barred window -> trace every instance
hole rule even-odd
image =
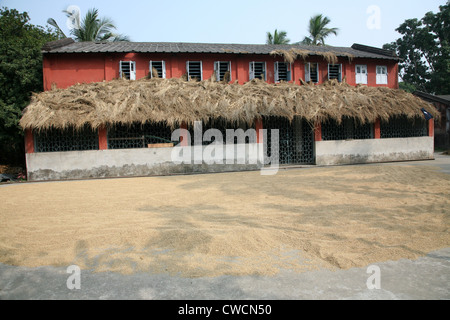
[[[69,128],[63,130],[57,129],[53,129],[37,132],[34,133],[35,141],[35,146],[36,152],[56,152],[75,151],[98,150],[99,148],[98,132],[89,126],[86,126],[81,129]]]
[[[428,136],[428,126],[426,121],[424,118],[418,117],[412,118],[412,119],[405,116],[397,116],[389,119],[389,121],[381,121],[381,138],[394,138],[415,137]]]
[[[356,119],[348,117],[344,117],[340,125],[336,121],[331,119],[322,125],[322,138],[324,141],[335,140],[349,140],[370,139],[374,139],[373,125],[372,123],[360,124]]]
[[[112,126],[108,129],[108,149],[124,149],[147,148],[152,144],[177,144],[178,142],[171,141],[172,131],[173,131],[170,127],[163,123],[147,123],[143,124],[135,123],[134,124],[128,125],[117,124]]]

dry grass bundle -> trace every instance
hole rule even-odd
[[[333,64],[338,64],[338,57],[336,53],[330,51],[326,52],[306,50],[292,48],[288,50],[275,50],[270,53],[270,55],[276,56],[278,55],[283,57],[286,62],[292,63],[300,57],[305,61],[310,55],[314,55],[323,57],[328,63]],[[354,55],[347,53],[339,53],[339,56],[346,56],[351,62],[354,58]]]
[[[75,85],[67,89],[58,89],[33,95],[31,103],[26,109],[20,123],[22,127],[32,129],[65,128],[70,127],[81,128],[87,123],[94,128],[115,123],[129,124],[133,123],[162,122],[173,127],[178,126],[183,122],[191,124],[195,121],[222,118],[228,121],[252,124],[256,118],[267,116],[282,116],[292,120],[297,115],[313,123],[318,121],[322,122],[331,118],[339,122],[344,117],[354,117],[363,123],[374,122],[378,117],[385,120],[396,115],[406,115],[410,117],[422,116],[421,108],[426,107],[429,112],[438,117],[438,113],[432,106],[413,95],[401,90],[360,86],[354,87],[333,80],[322,85],[302,86],[288,83],[276,84],[268,84],[260,80],[254,80],[243,85],[209,81],[189,82],[174,78],[131,81],[115,80],[108,82]]]

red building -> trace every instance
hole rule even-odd
[[[25,137],[28,176],[31,180],[68,179],[201,172],[216,172],[260,169],[268,163],[260,157],[266,145],[271,155],[278,154],[278,164],[306,164],[329,165],[389,161],[433,159],[434,123],[421,112],[428,105],[415,96],[398,90],[398,57],[390,51],[356,44],[350,47],[283,45],[203,44],[186,43],[74,42],[71,38],[49,43],[43,49],[43,71],[45,92],[31,102],[20,122],[26,132]],[[251,111],[237,108],[232,111],[246,113],[246,124],[236,120],[222,106],[230,101],[214,104],[205,83],[189,84],[213,108],[214,112],[196,109],[199,103],[186,106],[186,97],[177,89],[156,111],[153,103],[144,103],[151,100],[152,94],[146,86],[160,83],[165,86],[169,81],[127,82],[117,81],[102,83],[121,78],[132,80],[155,77],[160,78],[179,78],[203,80],[211,79],[243,85],[254,79],[261,79],[269,84],[249,83],[248,98],[253,97]],[[219,145],[223,157],[213,164],[192,162],[180,164],[173,160],[172,151],[182,149],[190,153],[196,150],[209,151],[211,140],[192,145],[187,137],[193,136],[192,119],[197,123],[199,117],[204,129],[215,129],[223,133],[228,129],[253,131],[255,138],[231,140]],[[123,118],[109,119],[111,105],[103,98],[110,95],[114,83],[117,92],[126,91],[138,95],[132,85],[144,86],[145,100],[133,105],[121,104]],[[171,109],[182,110],[175,125],[182,129],[187,129],[181,139],[172,138],[173,128],[168,125],[167,110]],[[276,101],[271,100],[278,113],[262,110],[276,90],[283,90]],[[342,91],[334,91],[333,86],[320,85],[330,80],[345,82],[351,86],[339,86]],[[93,103],[88,97],[94,87],[101,88],[101,99]],[[127,122],[132,110],[148,110],[146,115],[139,114]],[[240,91],[240,86],[214,84],[222,89]],[[251,94],[253,86],[264,85],[263,93]],[[365,87],[385,87],[371,90],[377,97],[369,96]],[[87,116],[97,124],[82,120],[83,127],[73,127]],[[335,119],[326,111],[332,107],[337,109]],[[241,155],[232,152],[235,146],[243,147]],[[86,87],[74,96],[71,88]],[[299,111],[311,107],[316,111],[306,114]],[[70,107],[76,99],[79,114]],[[70,97],[66,104],[61,105],[61,97]],[[295,85],[271,85],[279,82],[289,82]],[[319,86],[301,87],[307,83],[313,83]],[[279,137],[274,149],[273,135]],[[371,116],[362,121],[364,111]],[[66,91],[50,91],[54,88],[67,89]],[[180,87],[188,83],[176,80]],[[70,87],[79,83],[88,83],[83,86]],[[317,116],[317,109],[327,116]],[[318,100],[304,98],[310,94]],[[267,139],[261,133],[266,129]],[[50,98],[61,93],[60,98]],[[102,106],[107,108],[96,112]],[[190,112],[189,121],[185,117]]]
[[[398,88],[398,58],[389,51],[355,44],[350,48],[279,45],[202,44],[186,43],[143,43],[121,42],[112,43],[74,42],[70,39],[48,44],[44,49],[44,90],[49,90],[53,87],[66,88],[77,83],[109,81],[125,76],[134,80],[146,77],[154,67],[158,70],[159,76],[165,78],[179,78],[186,74],[201,80],[209,79],[217,70],[221,78],[226,71],[230,72],[231,80],[243,84],[255,77],[262,77],[269,83],[280,81],[290,81],[298,83],[300,78],[305,81],[312,81],[319,84],[333,78],[340,80],[346,78],[347,83],[351,85],[362,84],[370,86],[385,86],[391,88]],[[289,50],[293,48],[311,52],[305,60],[300,59],[288,64],[283,57],[272,54],[276,50]],[[334,63],[328,63],[324,57],[331,53],[339,59]]]

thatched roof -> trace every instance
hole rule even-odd
[[[268,84],[259,80],[254,80],[243,85],[222,83],[210,81],[188,82],[181,79],[143,79],[138,81],[116,80],[106,82],[75,85],[67,89],[57,89],[33,95],[31,103],[25,110],[20,123],[23,128],[38,129],[75,127],[80,128],[87,124],[94,128],[117,123],[127,124],[135,122],[165,122],[171,126],[177,126],[184,122],[190,125],[195,121],[221,118],[231,122],[246,122],[251,125],[256,118],[267,116],[280,116],[292,119],[297,115],[313,123],[318,121],[323,122],[330,118],[340,122],[343,116],[354,117],[363,123],[373,122],[378,118],[385,119],[397,115],[405,115],[409,117],[422,116],[421,107],[438,117],[437,111],[429,104],[417,97],[402,90],[361,86],[353,87],[347,84],[333,81],[321,85],[273,84]]]

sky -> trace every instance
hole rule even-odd
[[[378,47],[396,40],[401,36],[394,30],[407,19],[416,18],[421,19],[428,11],[439,12],[439,5],[444,5],[447,0],[327,0],[314,1],[294,0],[230,0],[226,1],[206,0],[173,0],[169,1],[151,0],[144,1],[134,0],[120,1],[106,0],[0,0],[0,7],[14,8],[21,12],[26,11],[30,15],[32,24],[45,26],[48,18],[54,18],[66,34],[70,34],[66,23],[67,19],[62,11],[71,6],[76,6],[80,9],[82,17],[90,8],[97,8],[101,17],[109,17],[116,23],[118,33],[128,35],[133,42],[179,42],[265,44],[267,31],[272,32],[276,29],[286,31],[291,42],[301,41],[307,34],[307,28],[310,17],[319,13],[331,18],[330,27],[336,27],[340,30],[338,36],[330,36],[326,41],[327,45],[348,47],[355,43]]]

